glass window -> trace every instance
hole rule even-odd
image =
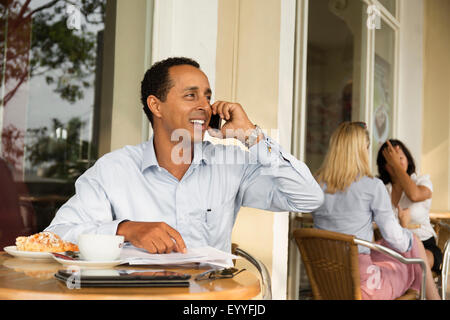
[[[375,30],[374,83],[373,111],[372,136],[372,167],[376,170],[376,158],[378,150],[387,139],[392,137],[393,126],[394,90],[394,83],[395,43],[395,31],[382,20],[381,28]]]
[[[95,162],[97,151],[97,117],[99,105],[102,39],[104,27],[106,0],[97,0],[75,1],[73,6],[67,1],[33,0],[12,0],[0,2],[0,69],[1,73],[0,110],[1,147],[0,160],[5,163],[19,188],[17,192],[21,204],[28,203],[35,212],[36,224],[35,231],[40,231],[49,224],[57,208],[73,194],[74,180]],[[0,189],[9,188],[2,183]]]
[[[396,17],[396,0],[377,0],[395,17]]]
[[[346,121],[363,120],[362,116],[361,107],[364,103],[363,67],[361,61],[365,46],[366,22],[367,18],[366,7],[361,1],[333,2],[326,0],[315,0],[309,2],[307,69],[307,91],[306,102],[307,106],[306,137],[305,161],[313,173],[319,168],[328,149],[328,145],[331,134],[341,122]]]

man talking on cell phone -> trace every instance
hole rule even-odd
[[[128,242],[151,253],[185,252],[187,248],[210,246],[227,252],[231,251],[231,235],[233,226],[241,206],[250,207],[271,211],[311,212],[323,203],[323,193],[306,165],[284,150],[251,121],[240,104],[222,101],[211,102],[212,93],[207,76],[201,71],[198,63],[188,58],[169,58],[154,64],[146,73],[141,84],[141,100],[146,114],[152,125],[154,133],[150,140],[136,146],[128,146],[104,155],[75,182],[76,193],[59,210],[47,230],[54,232],[66,240],[77,243],[78,234],[87,233],[123,235]],[[234,145],[216,144],[203,140],[206,130],[217,138],[234,138],[240,140],[247,148]],[[209,123],[213,115],[218,115],[224,123],[220,130],[210,128]]]

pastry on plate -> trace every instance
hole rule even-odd
[[[54,252],[75,251],[79,251],[78,246],[72,243],[63,240],[57,235],[51,232],[45,231],[26,237],[27,236],[16,237],[16,246],[17,250],[21,251],[44,252]]]

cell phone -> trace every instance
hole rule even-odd
[[[214,129],[219,129],[220,131],[221,125],[221,119],[219,115],[219,114],[214,115],[213,113],[210,120],[209,126]]]

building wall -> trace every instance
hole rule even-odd
[[[280,28],[281,2],[276,0],[265,1],[251,0],[219,0],[217,54],[216,69],[217,73],[216,84],[216,99],[239,102],[244,108],[252,122],[258,125],[275,139],[279,140],[278,122],[279,108],[279,80]],[[275,298],[284,298],[286,294],[286,267],[273,268],[281,263],[272,255],[279,250],[285,253],[281,260],[287,261],[287,230],[278,234],[289,221],[279,222],[276,216],[283,214],[248,208],[241,208],[233,232],[232,240],[264,263],[272,275],[273,293]],[[278,237],[286,239],[286,249],[283,241],[277,244]],[[280,226],[274,230],[274,225]],[[275,248],[274,244],[280,247]]]
[[[422,172],[430,174],[434,189],[433,194],[432,209],[437,210],[450,210],[450,147],[449,143],[450,135],[450,0],[425,0],[424,5],[424,69],[423,88],[424,92],[423,101],[423,117]]]
[[[403,0],[400,13],[400,26],[399,64],[398,109],[397,138],[405,142],[414,157],[418,171],[422,173],[422,143],[423,139],[422,135],[423,93],[423,57],[424,49],[423,32],[424,26],[423,5],[429,0]]]

